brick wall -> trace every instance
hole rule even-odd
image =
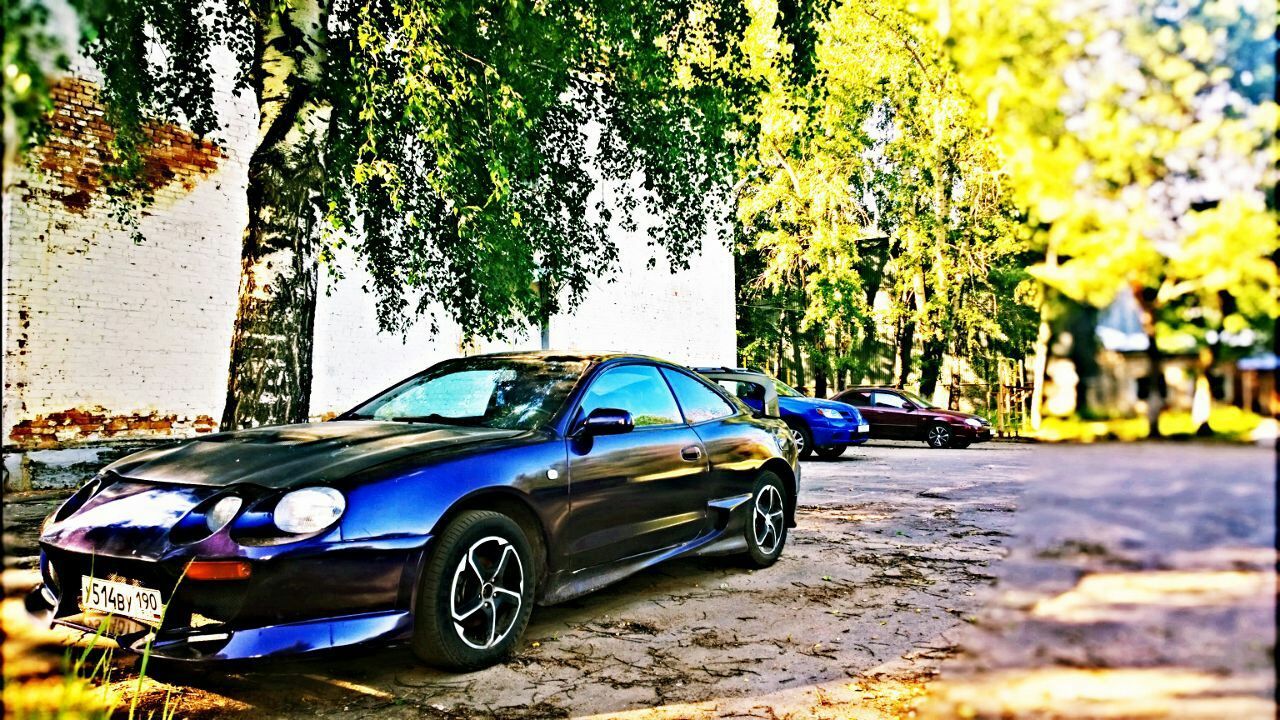
[[[56,84],[55,109],[47,141],[31,155],[4,193],[3,286],[4,444],[39,447],[110,438],[192,433],[210,428],[224,401],[229,347],[239,273],[239,241],[246,219],[246,164],[257,130],[253,104],[233,95],[230,75],[217,79],[217,107],[228,129],[215,138],[197,138],[178,126],[149,126],[144,178],[154,199],[139,219],[142,241],[135,243],[130,230],[113,219],[101,185],[101,170],[111,135],[98,104],[93,69],[82,67]]]
[[[256,110],[247,99],[232,93],[230,74],[218,79],[215,102],[227,128],[216,138],[196,138],[178,126],[150,126],[145,178],[155,198],[140,221],[141,243],[113,219],[102,192],[100,172],[111,135],[97,103],[92,71],[83,69],[57,84],[56,111],[49,138],[4,194],[3,332],[4,368],[3,443],[9,447],[50,447],[100,440],[213,432],[223,407],[239,273],[240,244],[246,220],[246,165],[256,139]],[[692,363],[733,363],[735,354],[732,258],[727,248],[709,245],[690,271],[673,275],[662,264],[649,270],[643,223],[640,233],[618,235],[624,270],[592,289],[580,313],[551,320],[552,345],[564,349],[637,351]],[[322,293],[318,301],[312,411],[317,418],[345,409],[395,381],[438,360],[463,353],[539,346],[537,330],[518,341],[462,348],[460,329],[447,324],[434,336],[422,325],[403,338],[378,332],[372,299],[360,289],[365,277],[352,256],[340,259],[346,278]]]

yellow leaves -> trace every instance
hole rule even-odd
[[[1187,235],[1168,260],[1168,272],[1171,282],[1162,287],[1161,301],[1196,292],[1215,302],[1219,291],[1231,291],[1249,313],[1275,316],[1277,312],[1277,293],[1280,289],[1280,276],[1270,256],[1277,248],[1277,217],[1259,201],[1236,196],[1228,198],[1212,209],[1190,213],[1183,220]]]

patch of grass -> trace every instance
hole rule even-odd
[[[1148,438],[1146,417],[1103,419],[1063,418],[1051,417],[1045,419],[1039,432],[1031,435],[1043,441],[1060,442],[1134,441]],[[1263,420],[1262,416],[1231,406],[1216,406],[1210,412],[1209,425],[1213,432],[1212,439],[1234,442],[1251,442],[1253,434]],[[1190,413],[1185,411],[1167,411],[1160,416],[1160,428],[1163,436],[1173,438],[1196,438],[1197,427],[1193,424]]]

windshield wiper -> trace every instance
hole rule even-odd
[[[465,426],[475,424],[471,419],[467,418],[443,416],[435,413],[419,416],[403,416],[390,418],[394,422],[420,423],[435,424],[444,424]]]

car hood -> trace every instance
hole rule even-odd
[[[779,396],[779,405],[793,412],[802,412],[809,409],[824,408],[832,409],[847,413],[856,413],[857,409],[853,406],[842,402],[830,400],[806,397],[783,397]]]
[[[415,455],[440,452],[469,445],[503,440],[523,434],[527,431],[376,421],[336,421],[268,427],[215,434],[175,445],[143,451],[116,462],[106,468],[123,477],[146,482],[187,485],[214,486],[248,483],[270,488],[286,488],[314,482],[335,481],[377,465]]]
[[[985,423],[985,420],[979,416],[973,414],[938,408],[922,409],[918,412],[926,413],[932,416],[952,420],[961,421],[971,418],[981,420]]]

